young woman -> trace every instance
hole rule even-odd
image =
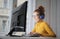
[[[35,34],[46,37],[55,37],[56,36],[54,32],[52,30],[50,26],[44,21],[43,20],[45,16],[45,12],[44,14],[45,11],[43,6],[39,6],[38,9],[35,10],[33,14],[34,19],[36,22],[34,29],[33,28],[32,32],[30,32],[31,35]]]

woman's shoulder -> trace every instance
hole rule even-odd
[[[45,21],[42,21],[41,24],[43,25],[47,25],[49,24]]]

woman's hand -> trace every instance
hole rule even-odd
[[[33,34],[37,34],[34,32],[30,32],[31,36]]]
[[[33,36],[43,36],[41,34],[34,32],[30,32],[30,35]]]

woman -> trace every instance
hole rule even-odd
[[[39,6],[38,9],[35,10],[33,14],[33,16],[36,22],[34,29],[33,29],[31,33],[30,31],[30,35],[36,34],[41,36],[48,37],[55,37],[56,36],[54,32],[52,30],[50,26],[44,21],[43,20],[45,16],[44,11],[45,13],[44,7],[43,6]]]

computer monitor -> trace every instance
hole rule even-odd
[[[16,27],[15,28],[14,32],[15,30],[17,33],[17,31],[21,32],[25,32],[26,30],[26,22],[27,10],[27,2],[29,1],[25,1],[25,2],[15,9],[13,11],[11,23],[11,28],[12,28]]]

